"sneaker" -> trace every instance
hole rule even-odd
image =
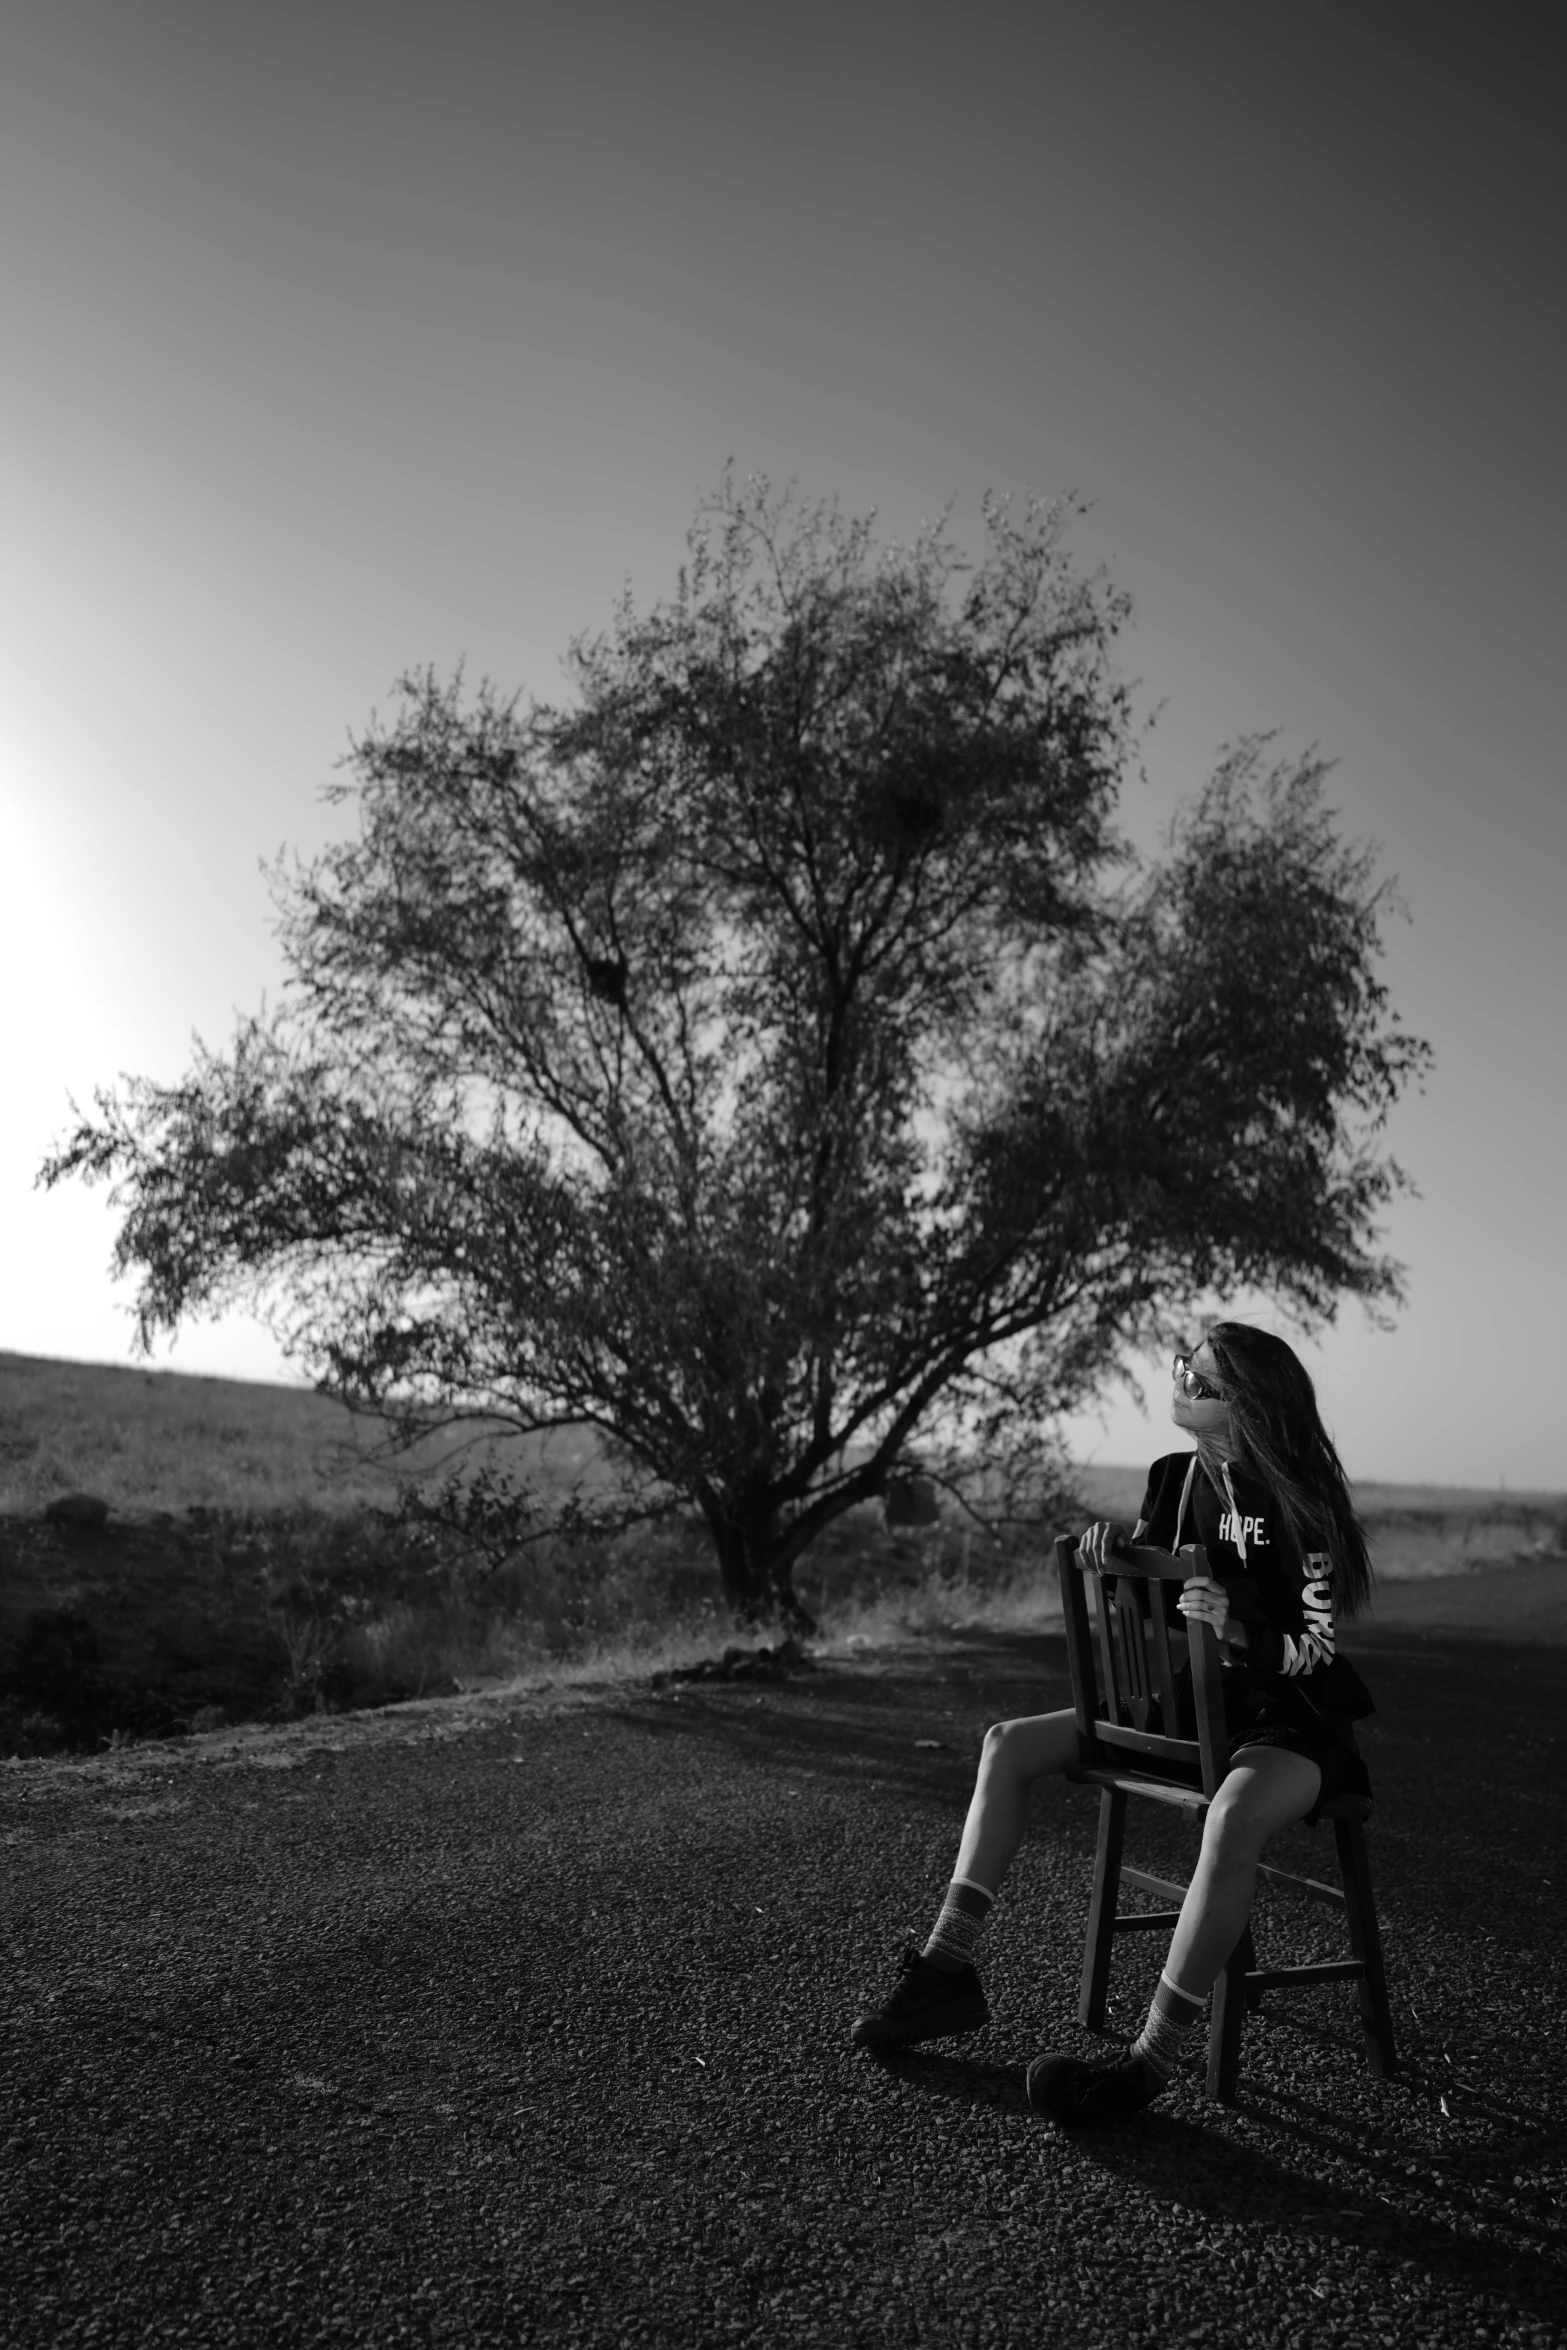
[[[900,2048],[934,2038],[960,2035],[984,2028],[990,2022],[990,2012],[975,1968],[970,1963],[955,1974],[929,1963],[911,1944],[899,1960],[900,1986],[882,2008],[856,2019],[851,2036],[854,2044],[876,2051]]]
[[[1125,2054],[1109,2062],[1092,2063],[1063,2054],[1050,2054],[1036,2058],[1028,2067],[1026,2081],[1030,2109],[1071,2128],[1120,2118],[1144,2109],[1168,2086],[1140,2060]]]

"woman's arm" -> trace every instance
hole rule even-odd
[[[1336,1661],[1336,1637],[1331,1594],[1331,1567],[1327,1558],[1314,1555],[1306,1563],[1300,1594],[1303,1622],[1300,1634],[1285,1633],[1254,1600],[1246,1606],[1247,1624],[1231,1614],[1227,1628],[1229,1637],[1240,1636],[1234,1645],[1244,1649],[1252,1666],[1258,1671],[1302,1678]]]
[[[1281,1634],[1281,1653],[1278,1670],[1291,1677],[1304,1676],[1335,1661],[1336,1635],[1332,1605],[1331,1561],[1327,1554],[1315,1553],[1307,1555],[1301,1597],[1304,1626],[1301,1635]]]
[[[1257,1487],[1249,1506],[1262,1511],[1259,1518],[1246,1517],[1227,1463],[1221,1472],[1234,1523],[1255,1530],[1260,1588],[1248,1582],[1241,1608],[1247,1618],[1247,1657],[1254,1671],[1300,1678],[1336,1662],[1336,1638],[1332,1608],[1331,1559],[1324,1551],[1304,1555],[1276,1497]],[[1299,1599],[1300,1631],[1286,1631],[1278,1624],[1277,1609],[1286,1596]]]

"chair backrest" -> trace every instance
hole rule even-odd
[[[1176,1669],[1161,1591],[1148,1587],[1208,1573],[1206,1552],[1198,1545],[1176,1555],[1140,1545],[1115,1554],[1102,1572],[1080,1554],[1076,1537],[1063,1537],[1054,1546],[1066,1626],[1069,1666],[1083,1766],[1135,1768],[1157,1772],[1162,1763],[1197,1769],[1204,1794],[1214,1796],[1229,1764],[1218,1642],[1211,1627],[1201,1621],[1187,1624],[1197,1738],[1177,1736]],[[1150,1729],[1155,1697],[1159,1703],[1160,1729]],[[1094,1592],[1094,1622],[1090,1622],[1086,1586]]]

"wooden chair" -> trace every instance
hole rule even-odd
[[[1078,2019],[1096,2033],[1104,2030],[1113,1942],[1116,1933],[1173,1931],[1180,1909],[1121,1914],[1117,1907],[1121,1882],[1179,1904],[1188,1887],[1122,1864],[1122,1841],[1129,1796],[1171,1805],[1199,1824],[1229,1765],[1218,1641],[1208,1624],[1191,1624],[1187,1634],[1198,1735],[1195,1741],[1170,1734],[1177,1727],[1176,1666],[1161,1596],[1147,1586],[1207,1573],[1206,1554],[1199,1546],[1173,1555],[1143,1546],[1116,1554],[1103,1572],[1079,1557],[1076,1537],[1055,1542],[1080,1754],[1068,1777],[1101,1790],[1098,1838]],[[1266,1991],[1328,1981],[1356,1982],[1367,2058],[1374,2073],[1391,2077],[1396,2068],[1392,2022],[1364,1837],[1370,1800],[1350,1793],[1323,1803],[1318,1816],[1332,1821],[1342,1889],[1262,1865],[1260,1875],[1343,1912],[1352,1956],[1343,1962],[1259,1968],[1249,1925],[1213,1988],[1206,2093],[1227,2103],[1236,2095],[1244,2014]],[[1197,1788],[1178,1775],[1176,1765],[1197,1772]],[[1094,1624],[1090,1623],[1086,1586],[1094,1585]],[[1161,1728],[1149,1728],[1157,1696]]]

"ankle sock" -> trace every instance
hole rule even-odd
[[[1130,2058],[1138,2059],[1162,2083],[1169,2079],[1183,2051],[1184,2043],[1202,2020],[1205,2001],[1182,1990],[1166,1973],[1162,1973],[1143,2031],[1129,2052]]]
[[[950,1882],[940,1914],[921,1955],[943,1971],[955,1973],[972,1962],[975,1945],[995,1898],[993,1894],[975,1881],[957,1876]]]

